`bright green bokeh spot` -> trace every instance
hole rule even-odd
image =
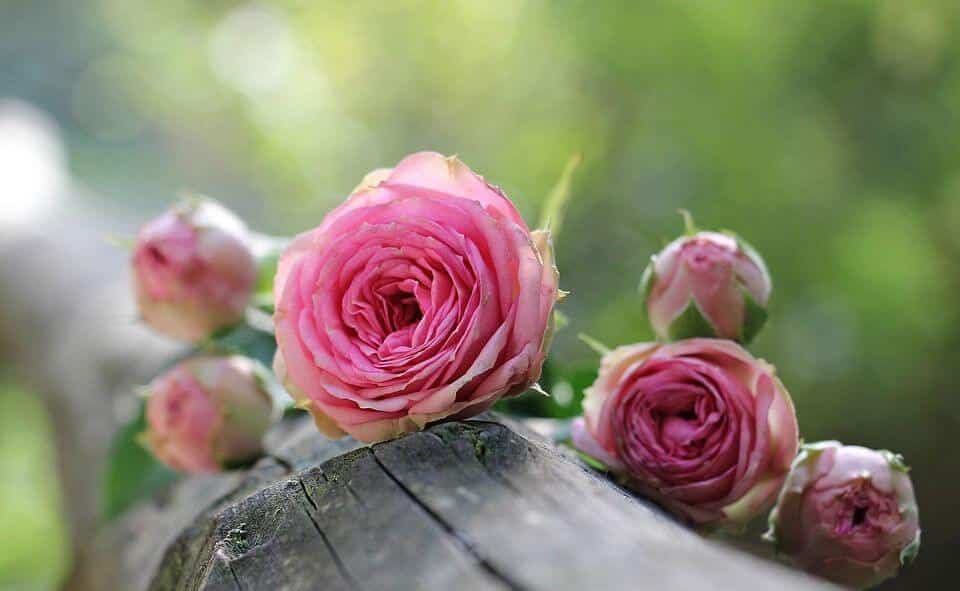
[[[67,542],[60,501],[50,423],[39,399],[0,382],[0,498],[0,538],[3,549],[0,553],[0,589],[20,591],[54,589],[66,567]]]

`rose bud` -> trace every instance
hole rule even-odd
[[[456,158],[424,151],[407,157],[391,170],[379,170],[367,176],[347,201],[328,214],[318,227],[297,237],[281,257],[275,283],[276,371],[298,404],[312,413],[321,431],[330,437],[351,436],[365,442],[380,441],[422,428],[431,421],[477,415],[502,397],[520,394],[538,380],[545,355],[545,335],[558,289],[548,233],[531,232],[509,199]]]
[[[766,319],[766,307],[771,291],[771,280],[764,262],[754,249],[733,235],[713,232],[694,232],[688,217],[688,234],[674,241],[652,258],[643,275],[641,286],[646,311],[653,329],[659,339],[669,341],[693,337],[716,337],[747,343],[758,333]]]
[[[180,363],[153,381],[149,387],[146,411],[147,429],[142,438],[145,444],[160,461],[179,471],[194,473],[213,472],[247,463],[262,455],[262,437],[274,420],[274,408],[271,397],[257,373],[257,366],[249,359],[238,356],[223,357],[197,356]]]
[[[201,341],[220,329],[241,322],[254,286],[257,271],[246,228],[239,218],[215,202],[206,199],[190,198],[179,203],[164,214],[143,226],[138,234],[132,260],[135,293],[141,317],[154,329],[171,337],[191,342]]]
[[[804,445],[795,461],[769,521],[770,527],[765,537],[803,569],[837,583],[856,588],[870,587],[896,575],[900,566],[912,560],[919,550],[920,534],[917,505],[908,469],[901,456],[887,451],[877,451],[857,446],[845,446],[835,440]]]
[[[636,344],[617,348],[604,356],[597,380],[585,391],[584,416],[573,423],[573,445],[606,466],[621,482],[694,524],[737,528],[771,507],[798,448],[798,428],[791,397],[774,375],[774,367],[753,357],[735,342],[716,339],[695,339],[669,344]]]

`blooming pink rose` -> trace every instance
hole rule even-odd
[[[641,285],[647,312],[654,332],[661,340],[676,340],[693,337],[715,337],[749,343],[766,321],[766,307],[771,291],[771,279],[763,261],[757,253],[743,241],[731,235],[712,232],[700,232],[674,241],[651,260],[644,273]]]
[[[147,427],[142,439],[158,459],[176,470],[195,473],[216,471],[253,460],[261,454],[262,437],[273,421],[274,411],[271,396],[264,390],[253,361],[239,356],[225,357],[197,356],[180,363],[159,377],[150,385],[146,411]]]
[[[877,451],[857,446],[844,446],[835,440],[805,445],[796,459],[773,512],[766,538],[776,543],[778,550],[788,555],[802,568],[837,583],[858,588],[873,586],[895,575],[901,565],[913,559],[919,548],[920,534],[917,504],[908,470],[901,457],[888,451]]]
[[[274,368],[300,406],[311,411],[320,429],[331,438],[349,434],[365,443],[388,439],[446,417],[469,417],[487,409],[499,398],[521,393],[538,379],[545,355],[547,327],[558,291],[549,238],[545,231],[531,232],[509,199],[455,158],[424,151],[404,158],[395,169],[373,171],[347,200],[326,216],[318,228],[298,236],[281,258],[275,283],[277,354]]]
[[[628,485],[693,523],[736,526],[745,523],[771,506],[798,448],[798,427],[790,396],[774,375],[774,368],[753,356],[733,342],[713,339],[694,339],[666,345],[638,344],[617,348],[603,358],[598,378],[585,393],[583,418],[573,424],[573,442],[577,448],[601,462]]]
[[[154,329],[169,336],[192,342],[203,340],[217,330],[241,321],[254,286],[257,271],[244,224],[225,208],[210,200],[187,199],[144,226],[138,234],[132,261],[135,292],[141,316]]]

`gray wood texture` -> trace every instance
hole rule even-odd
[[[350,440],[331,442],[321,437],[307,419],[288,420],[270,437],[271,454],[247,472],[184,480],[156,499],[138,507],[96,535],[74,579],[74,589],[282,591],[322,590],[535,590],[539,591],[660,589],[801,591],[830,587],[802,574],[702,537],[585,467],[577,458],[506,419],[487,414],[480,419],[435,425],[423,432],[372,446],[360,446]]]

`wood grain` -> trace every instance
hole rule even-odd
[[[635,499],[567,453],[508,420],[488,414],[480,420],[440,424],[397,440],[365,447],[348,440],[333,443],[322,438],[305,418],[288,422],[272,437],[272,453],[248,472],[182,481],[165,495],[132,511],[97,537],[76,579],[77,588],[148,590],[255,590],[288,591],[319,589],[335,591],[423,589],[563,591],[567,590],[714,589],[802,591],[830,587],[806,576],[699,536],[646,502]]]

